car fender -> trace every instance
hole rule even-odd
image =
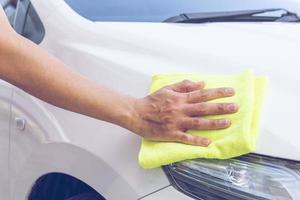
[[[42,102],[19,89],[14,88],[13,98],[11,112],[11,116],[10,161],[10,189],[11,199],[27,199],[32,187],[37,179],[46,174],[53,172],[63,173],[74,177],[88,184],[96,190],[107,199],[120,199],[126,197],[126,199],[137,199],[138,195],[126,181],[123,177],[118,174],[114,169],[98,156],[82,146],[74,144],[66,134],[63,128],[54,116],[47,110]],[[24,123],[24,126],[20,126],[20,123]]]

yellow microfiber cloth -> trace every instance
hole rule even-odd
[[[256,151],[256,145],[257,135],[259,127],[260,114],[267,81],[266,77],[255,77],[251,71],[246,72],[238,75],[212,75],[190,74],[170,74],[154,75],[152,82],[152,86],[150,89],[150,94],[165,86],[171,84],[187,79],[193,81],[205,81],[205,88],[231,87],[235,89],[235,96],[214,100],[209,102],[233,102],[239,104],[239,111],[233,114],[214,116],[209,116],[206,118],[227,118],[231,119],[232,124],[228,129],[218,130],[198,131],[194,130],[187,131],[191,134],[209,138],[213,141],[208,147],[203,147],[171,142],[160,142],[143,139],[139,155],[139,164],[144,168],[153,168],[179,161],[198,158],[210,158],[225,159]]]

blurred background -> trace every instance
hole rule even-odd
[[[8,16],[10,23],[12,24],[14,16],[14,15],[16,8],[17,0],[0,0],[0,2],[5,11],[7,16]]]

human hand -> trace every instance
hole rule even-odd
[[[185,132],[190,129],[195,130],[204,130],[223,129],[228,128],[231,124],[230,119],[207,119],[203,116],[236,113],[238,110],[238,105],[234,103],[210,103],[206,101],[220,98],[233,96],[235,91],[231,88],[204,89],[204,82],[192,82],[186,80],[163,88],[141,99],[136,100],[135,104],[136,116],[131,125],[131,130],[136,133],[149,140],[177,142],[194,145],[207,146],[212,142],[209,139],[189,134]]]

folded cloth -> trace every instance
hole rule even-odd
[[[256,151],[257,134],[259,129],[260,114],[267,81],[266,77],[255,77],[250,70],[246,72],[238,75],[215,75],[181,74],[165,74],[153,76],[152,85],[150,89],[150,94],[165,86],[171,84],[187,79],[193,81],[205,81],[206,88],[231,87],[235,89],[235,96],[214,100],[209,102],[236,102],[239,106],[239,112],[232,114],[213,116],[209,116],[206,118],[229,118],[232,123],[229,128],[221,130],[211,130],[205,131],[189,130],[187,133],[208,138],[213,142],[207,147],[203,147],[171,142],[160,142],[143,139],[142,142],[139,155],[139,164],[144,168],[153,168],[179,161],[198,158],[208,158],[225,159]]]

